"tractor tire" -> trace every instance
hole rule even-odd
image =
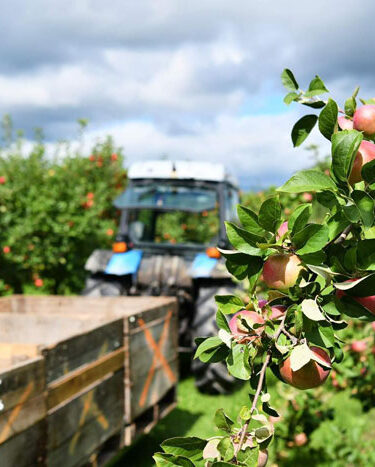
[[[221,295],[232,294],[234,287],[227,286],[223,287],[214,286],[212,287],[200,287],[196,306],[196,312],[192,327],[193,339],[197,337],[207,337],[217,335],[218,330],[216,322],[216,313],[217,307],[214,299],[215,295]],[[199,391],[212,394],[227,394],[233,391],[237,384],[237,380],[229,374],[225,362],[209,363],[203,363],[198,359],[194,359],[192,363],[192,372],[195,378],[195,384]]]
[[[89,277],[86,281],[85,287],[81,294],[81,295],[85,296],[94,297],[109,296],[119,296],[124,295],[124,291],[122,285],[118,282],[113,281],[109,281],[102,277]]]

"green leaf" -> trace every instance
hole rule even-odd
[[[374,220],[374,206],[375,202],[370,195],[363,191],[358,190],[354,190],[351,195],[358,209],[364,226],[367,227],[372,227]]]
[[[311,205],[305,205],[301,205],[296,208],[291,215],[288,221],[288,228],[292,231],[292,235],[303,229],[306,225],[311,215],[312,209]]]
[[[194,356],[194,358],[198,358],[199,357],[204,353],[208,351],[211,351],[219,347],[223,344],[220,338],[216,336],[212,336],[214,337],[209,337],[204,340],[198,347]]]
[[[363,321],[367,322],[371,322],[375,320],[375,315],[373,314],[359,303],[349,296],[344,296],[337,301],[337,307],[342,314],[351,318],[354,318]]]
[[[355,97],[352,96],[346,100],[345,103],[345,107],[344,107],[346,115],[353,116],[356,109],[356,102]]]
[[[316,101],[307,101],[303,102],[299,101],[304,105],[312,108],[319,109],[325,107],[326,103],[323,101],[320,100]]]
[[[235,344],[232,349],[227,358],[227,365],[229,373],[236,378],[243,380],[249,380],[251,375],[251,369],[248,361],[249,355],[249,351],[248,347],[240,344]]]
[[[237,279],[241,280],[252,277],[258,274],[261,270],[263,266],[263,262],[261,258],[253,256],[231,250],[225,250],[219,249],[222,255],[227,259],[226,266],[230,274],[234,275]]]
[[[260,208],[259,215],[258,219],[261,226],[268,231],[274,233],[276,229],[276,227],[280,221],[281,215],[281,209],[279,201],[277,197],[272,197],[265,200],[262,204]]]
[[[319,116],[319,129],[323,136],[330,140],[337,127],[338,107],[335,101],[329,98],[326,106],[321,112]]]
[[[178,456],[183,456],[193,461],[198,461],[202,459],[202,452],[206,445],[207,441],[196,437],[176,437],[165,440],[160,444],[164,452]]]
[[[335,133],[332,137],[332,170],[337,180],[347,183],[348,177],[351,171],[354,159],[360,145],[363,139],[363,135],[359,132],[355,130],[345,130]]]
[[[237,455],[237,460],[243,464],[240,465],[244,465],[248,467],[256,467],[259,465],[258,462],[259,451],[258,447],[254,448],[247,447],[246,449],[241,449],[241,450]]]
[[[312,253],[317,252],[323,249],[329,240],[328,233],[328,228],[326,225],[314,224],[309,224],[303,229],[297,233],[292,237],[292,243],[296,246],[297,250],[296,254],[304,255]]]
[[[296,147],[300,146],[305,140],[308,136],[314,127],[317,121],[318,117],[313,114],[309,114],[311,115],[306,115],[297,121],[293,127],[291,135],[293,146]]]
[[[371,184],[375,182],[375,160],[373,160],[369,162],[365,164],[364,164],[361,170],[361,173],[363,180],[369,184]]]
[[[176,456],[172,454],[162,453],[155,453],[153,457],[155,461],[156,465],[156,467],[171,467],[175,466],[182,467],[194,467],[194,465],[192,461],[187,458],[179,456]]]
[[[342,210],[345,216],[350,222],[351,223],[356,223],[360,221],[361,217],[360,211],[359,210],[356,205],[352,204],[347,204],[349,205],[343,206]]]
[[[284,69],[281,75],[281,79],[282,83],[287,90],[294,91],[298,90],[299,86],[292,72],[288,69]]]
[[[233,247],[242,252],[248,254],[252,256],[263,256],[263,251],[255,246],[257,243],[261,243],[265,240],[261,237],[254,235],[230,222],[225,222],[226,230],[228,238]]]
[[[291,353],[290,358],[290,363],[292,371],[297,371],[310,362],[312,358],[312,353],[307,344],[302,344],[295,347],[294,347]]]
[[[216,322],[220,330],[221,329],[222,329],[228,332],[231,332],[227,321],[223,312],[219,309],[216,314]]]
[[[214,423],[216,427],[225,432],[230,433],[232,432],[232,428],[234,424],[234,423],[225,413],[223,409],[218,409],[215,414],[214,419]]]
[[[225,314],[232,314],[244,309],[245,305],[242,300],[238,297],[233,295],[217,295],[216,294],[215,299],[216,304],[221,312]]]
[[[329,219],[327,223],[329,232],[329,240],[331,241],[344,231],[345,228],[349,226],[350,222],[347,218],[347,217],[342,214],[344,213],[339,212]]]
[[[336,283],[334,284],[336,288],[343,291],[347,294],[357,297],[365,297],[375,295],[375,274],[370,274],[362,278],[351,282],[348,281],[340,283]]]
[[[238,217],[240,221],[243,228],[254,234],[258,236],[263,237],[266,233],[259,223],[257,214],[250,209],[242,205],[238,205],[237,208]]]
[[[303,192],[308,191],[316,192],[326,190],[333,191],[337,191],[338,188],[331,178],[326,175],[320,171],[312,169],[304,170],[298,172],[289,179],[282,187],[276,190],[280,192],[295,193],[299,193]]]
[[[365,270],[375,270],[375,239],[369,239],[365,240],[360,240],[357,245],[357,263],[359,268]]]
[[[326,320],[320,309],[317,303],[312,299],[306,299],[304,300],[303,300],[301,305],[303,314],[308,318],[311,320],[316,321],[322,321]]]
[[[234,454],[234,447],[231,439],[229,438],[222,438],[217,446],[217,448],[220,453],[222,458],[225,462],[229,461],[233,458]]]
[[[299,95],[298,93],[294,92],[289,92],[284,98],[283,100],[286,105],[290,105],[291,103],[292,102],[298,99]]]
[[[308,90],[305,94],[305,97],[314,97],[314,96],[323,94],[329,92],[324,83],[318,75],[316,75],[314,79],[310,82]]]

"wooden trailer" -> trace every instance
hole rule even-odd
[[[110,446],[113,451],[130,444],[140,434],[148,431],[175,406],[178,375],[178,341],[177,304],[175,299],[159,297],[105,297],[13,296],[0,299],[0,396],[2,402],[0,414],[0,457],[2,466],[15,466],[38,465],[74,467],[108,458],[106,449]]]

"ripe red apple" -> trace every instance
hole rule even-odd
[[[39,278],[37,278],[36,280],[35,278],[34,285],[37,287],[42,287],[43,285],[43,280]]]
[[[313,199],[313,197],[311,193],[306,192],[302,194],[302,197],[305,202],[311,202]]]
[[[86,196],[88,200],[89,199],[93,199],[94,197],[95,196],[93,192],[88,192]]]
[[[6,182],[6,177],[4,176],[0,176],[0,184],[5,184]]]
[[[375,295],[371,296],[363,297],[359,297],[351,296],[352,300],[353,299],[364,307],[373,314],[375,314]],[[344,296],[346,295],[345,291],[339,290],[336,291],[336,296],[340,299]],[[350,280],[346,282],[352,282],[356,280],[357,279],[350,279]]]
[[[349,183],[352,185],[361,181],[362,181],[361,168],[367,163],[375,159],[375,144],[368,141],[362,141],[362,142],[356,155],[351,172],[349,178]]]
[[[264,282],[266,283],[269,288],[280,290],[285,290],[295,285],[302,268],[300,261],[297,255],[289,254],[276,254],[269,257],[264,264],[263,273]]]
[[[262,310],[263,316],[268,317],[270,318],[268,319],[275,320],[281,318],[284,314],[287,308],[284,306],[280,305],[270,306],[271,310],[269,312],[269,309],[265,308],[268,302],[265,300],[259,300],[258,304],[259,306]]]
[[[258,458],[257,463],[257,467],[264,467],[267,465],[268,459],[268,451],[266,450],[259,450]]]
[[[304,432],[295,435],[294,440],[295,445],[299,447],[304,445],[307,443],[308,439],[305,433]]]
[[[93,154],[89,156],[89,160],[92,162],[96,160],[95,154],[94,156]]]
[[[350,347],[353,352],[358,353],[364,352],[367,348],[367,344],[366,341],[362,340],[358,341],[353,341]]]
[[[118,159],[118,155],[115,153],[114,152],[111,156],[111,160],[113,161],[117,161]]]
[[[257,313],[257,312],[249,310],[241,310],[233,315],[233,316],[229,322],[229,326],[232,334],[235,338],[240,339],[239,343],[252,342],[263,332],[264,328],[263,326],[253,330],[251,337],[249,334],[250,332],[246,326],[242,324],[241,319],[243,319],[249,323],[250,327],[255,323],[264,324],[265,322],[262,316]]]
[[[284,381],[292,386],[303,390],[317,387],[323,384],[327,378],[331,370],[322,366],[314,360],[312,360],[297,371],[292,371],[290,363],[290,356],[285,361],[280,364],[280,375]],[[331,364],[330,358],[326,351],[318,347],[312,346],[310,349],[315,355],[329,364]]]
[[[340,116],[339,118],[338,116],[338,123],[339,127],[343,130],[349,130],[353,129],[353,121],[349,119],[344,116]]]
[[[6,254],[10,253],[11,249],[9,246],[4,246],[3,249],[3,253]]]
[[[353,128],[364,133],[364,135],[368,136],[372,136],[375,132],[375,105],[364,105],[355,111],[353,118]]]
[[[288,230],[288,222],[286,221],[282,223],[278,229],[276,236],[276,240],[279,240]]]

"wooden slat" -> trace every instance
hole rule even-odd
[[[21,433],[9,439],[4,443],[0,445],[0,465],[3,467],[33,467],[44,466],[45,452],[46,424],[44,419]]]
[[[90,455],[106,440],[115,433],[121,430],[123,422],[123,371],[119,370],[111,376],[107,377],[73,399],[61,405],[49,414],[47,420],[48,430],[47,445],[49,466],[62,466],[67,467],[84,464],[84,460],[88,461]]]
[[[4,406],[4,411],[8,411],[20,403],[20,400],[27,394],[27,400],[32,398],[41,393],[45,390],[45,375],[44,362],[43,358],[39,357],[25,362],[20,363],[9,369],[0,373],[0,378],[2,382],[0,386],[0,398]]]
[[[123,336],[123,321],[120,319],[103,324],[91,330],[62,341],[50,347],[44,348],[42,352],[46,362],[46,379],[48,384],[85,364],[92,362],[113,351],[122,346]]]
[[[21,399],[19,404],[12,408],[12,409],[2,413],[0,417],[0,445],[8,439],[32,426],[39,421],[44,419],[46,415],[46,406],[44,393],[30,399],[27,397],[29,392],[25,392],[25,402]],[[29,389],[31,393],[32,388],[30,385]]]
[[[70,373],[65,377],[49,384],[48,387],[47,403],[48,411],[80,392],[88,386],[101,379],[110,373],[114,373],[115,372],[124,366],[124,349],[123,347],[102,357],[90,364]]]

